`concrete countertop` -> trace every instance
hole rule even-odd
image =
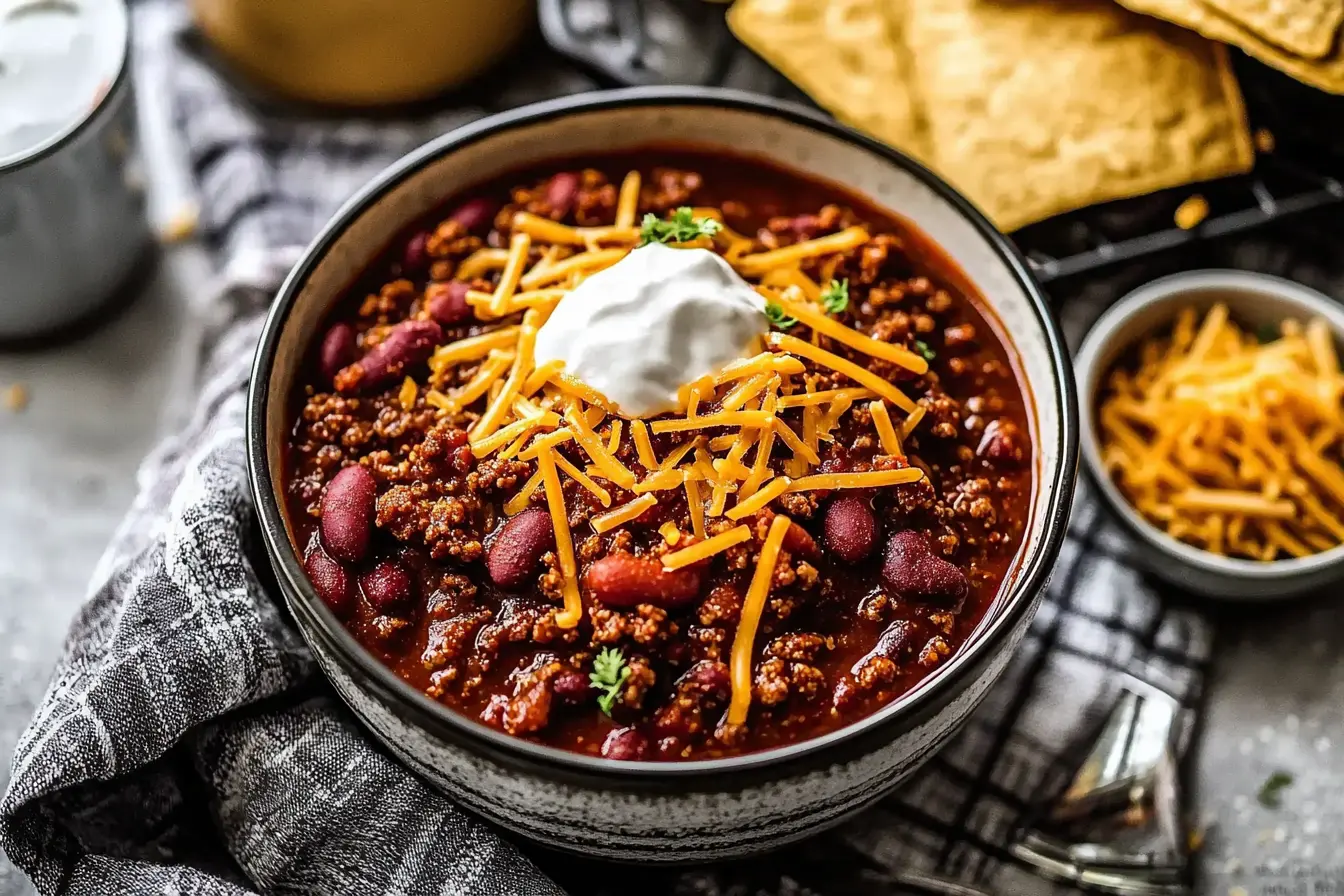
[[[187,300],[192,285],[198,290],[207,267],[199,249],[185,245],[168,250],[142,294],[106,327],[79,341],[37,353],[0,354],[0,391],[21,383],[28,393],[29,405],[18,413],[0,406],[0,706],[0,789],[7,781],[14,744],[43,693],[71,616],[83,599],[89,577],[108,538],[134,494],[136,465],[156,439],[195,332]],[[1344,894],[1344,601],[1337,596],[1304,603],[1213,610],[1219,630],[1207,714],[1197,753],[1198,824],[1205,827],[1200,894],[1243,896]],[[1295,776],[1277,811],[1261,806],[1255,797],[1263,781],[1277,769]],[[0,856],[0,896],[31,893],[28,882]]]

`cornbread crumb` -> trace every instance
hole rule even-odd
[[[1209,212],[1209,205],[1202,195],[1196,194],[1189,197],[1180,204],[1174,214],[1174,220],[1177,226],[1184,230],[1191,230],[1200,224],[1207,216]]]
[[[180,243],[194,236],[197,231],[199,223],[199,209],[193,204],[188,204],[179,208],[164,225],[160,233],[160,238],[163,243],[168,244]]]
[[[27,388],[22,383],[15,383],[6,388],[3,394],[4,406],[13,413],[19,413],[27,408],[30,398]]]
[[[1263,154],[1268,154],[1273,152],[1275,147],[1275,139],[1273,134],[1268,129],[1262,128],[1258,128],[1254,133],[1253,138],[1256,149]]]

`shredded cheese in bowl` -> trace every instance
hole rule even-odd
[[[1145,519],[1174,538],[1215,554],[1261,561],[1309,556],[1344,544],[1344,384],[1332,333],[1324,320],[1288,321],[1259,333],[1248,332],[1231,319],[1226,304],[1217,304],[1200,320],[1194,308],[1183,309],[1170,333],[1151,336],[1140,344],[1136,363],[1116,366],[1106,380],[1097,414],[1103,466],[1128,501]]]

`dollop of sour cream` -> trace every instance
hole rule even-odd
[[[702,248],[683,249],[652,243],[635,249],[613,266],[588,277],[560,301],[538,332],[534,351],[537,367],[553,361],[563,362],[564,370],[607,398],[621,413],[634,419],[677,409],[679,389],[760,350],[760,340],[768,330],[764,299],[717,254]]]

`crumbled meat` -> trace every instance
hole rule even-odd
[[[504,509],[538,468],[526,451],[474,453],[468,439],[489,398],[455,409],[440,401],[478,378],[485,358],[426,365],[423,352],[385,377],[355,361],[392,355],[394,335],[432,322],[442,333],[416,352],[520,323],[515,313],[498,320],[448,314],[442,296],[495,291],[502,271],[491,261],[464,275],[465,260],[484,247],[506,248],[519,211],[578,227],[612,226],[625,170],[566,165],[519,178],[513,187],[450,203],[437,221],[390,249],[388,265],[360,284],[325,327],[313,371],[296,389],[284,494],[305,559],[325,549],[320,526],[328,484],[341,468],[359,464],[375,481],[368,555],[338,567],[353,583],[380,564],[394,564],[412,580],[414,596],[379,612],[362,596],[346,621],[354,635],[428,696],[516,735],[613,759],[675,759],[730,755],[836,728],[892,700],[953,656],[988,604],[1022,541],[1031,486],[1030,427],[1012,366],[973,303],[939,272],[938,253],[916,235],[862,207],[814,201],[814,188],[763,201],[753,180],[706,175],[678,155],[642,173],[636,214],[664,218],[681,206],[718,206],[726,226],[748,238],[752,254],[864,225],[872,235],[856,248],[803,259],[798,270],[818,286],[846,279],[850,302],[831,317],[877,341],[928,356],[930,370],[920,373],[799,325],[791,333],[864,368],[919,403],[925,415],[913,424],[896,403],[887,402],[903,451],[888,456],[866,398],[853,400],[834,420],[830,401],[806,410],[794,400],[776,411],[799,438],[827,419],[813,445],[822,462],[794,470],[789,447],[776,437],[769,476],[920,468],[918,482],[859,491],[878,522],[872,552],[846,564],[821,536],[827,510],[844,490],[787,490],[745,520],[709,513],[703,521],[711,538],[746,524],[752,536],[696,565],[696,586],[684,601],[617,606],[585,588],[579,625],[559,626],[567,588],[557,542],[540,545],[517,588],[482,562],[510,513]],[[591,518],[638,497],[594,470],[594,458],[576,442],[556,451],[608,490],[606,504],[562,469],[562,495],[580,577],[612,555],[627,555],[648,566],[687,543],[694,524],[684,489],[652,492],[658,502],[634,520],[598,534]],[[751,708],[744,724],[727,723],[730,654],[770,522],[780,512],[794,520],[773,570],[755,636]],[[919,532],[930,552],[963,572],[970,593],[954,605],[920,600],[885,569],[891,541],[905,532]],[[783,377],[781,395],[854,388],[857,382],[832,367],[807,363],[805,372]],[[625,674],[607,717],[588,678],[601,649],[617,651]],[[613,454],[640,478],[646,475],[628,422]],[[533,238],[525,266],[584,250]],[[664,459],[687,438],[679,432],[651,434],[654,453]],[[545,489],[535,489],[525,504],[549,526]],[[527,394],[548,408],[558,397],[546,385]],[[604,444],[612,437],[613,417],[592,424]],[[693,436],[723,446],[731,428]],[[405,374],[417,385],[414,401],[401,401]],[[680,544],[668,545],[659,527],[672,522]],[[754,465],[755,447],[749,444],[742,463]],[[635,589],[627,602],[654,598]]]

